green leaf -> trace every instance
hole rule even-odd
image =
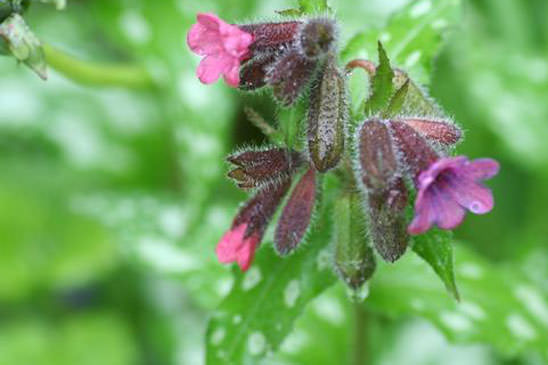
[[[300,101],[291,108],[279,108],[277,116],[279,126],[278,129],[282,136],[285,143],[288,148],[294,148],[298,149],[298,144],[303,142],[301,137],[300,139],[301,127],[306,116],[306,111],[304,102]]]
[[[284,338],[291,332],[295,321],[302,313],[307,303],[321,293],[335,282],[335,277],[331,269],[329,252],[326,248],[329,238],[327,217],[331,210],[325,209],[308,242],[302,246],[296,253],[288,257],[280,258],[269,245],[263,245],[252,266],[245,274],[236,269],[236,277],[232,290],[219,307],[208,325],[206,351],[207,364],[237,364],[254,363],[268,352],[277,349]]]
[[[423,317],[433,323],[451,341],[457,343],[485,343],[490,344],[504,355],[512,356],[526,352],[537,351],[547,361],[548,357],[548,297],[514,267],[495,266],[459,244],[455,246],[456,278],[459,283],[460,302],[455,301],[447,295],[445,289],[432,274],[429,265],[416,255],[406,255],[395,265],[381,264],[370,283],[370,295],[363,305],[376,312],[387,314],[394,317],[416,315]]]
[[[390,61],[380,41],[378,43],[379,66],[377,67],[375,75],[372,82],[372,92],[365,105],[365,110],[366,114],[374,114],[384,108],[388,103],[393,93],[394,89],[393,81],[394,73],[390,65]]]
[[[375,53],[374,45],[377,40],[381,40],[389,52],[392,63],[407,70],[422,83],[428,82],[430,74],[432,61],[443,43],[442,35],[447,28],[453,24],[458,24],[459,20],[460,0],[441,0],[437,1],[421,0],[411,3],[401,11],[395,14],[383,29],[369,29],[354,36],[342,51],[341,58],[345,63],[354,58],[368,58]]]
[[[327,0],[300,0],[298,1],[301,12],[305,14],[311,14],[320,12],[324,12],[330,10],[329,6],[328,5]]]
[[[394,116],[398,115],[402,109],[407,98],[409,89],[410,80],[408,78],[403,85],[398,89],[391,99],[388,107],[384,110],[382,114],[383,118],[387,119]]]
[[[432,230],[425,234],[414,237],[413,251],[416,253],[428,263],[440,278],[449,292],[459,301],[459,295],[455,279],[453,260],[452,232],[437,230]]]

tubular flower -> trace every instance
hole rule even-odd
[[[216,253],[220,262],[225,263],[237,262],[241,269],[244,271],[248,269],[253,259],[255,251],[261,239],[261,235],[253,234],[246,238],[246,233],[248,225],[244,223],[237,226],[228,231],[221,239],[216,248]]]
[[[215,14],[202,13],[197,15],[197,23],[192,26],[187,36],[187,43],[191,50],[198,55],[205,56],[200,63],[197,70],[197,75],[201,82],[205,84],[210,84],[218,80],[222,74],[226,83],[233,87],[238,87],[240,80],[239,74],[241,62],[247,58],[249,53],[249,48],[253,41],[253,36],[234,25],[229,24],[218,18]]]
[[[443,229],[452,229],[458,226],[464,218],[466,209],[475,214],[485,214],[493,208],[494,202],[491,190],[485,187],[481,182],[494,176],[498,173],[499,165],[497,161],[490,159],[478,159],[470,161],[464,156],[447,158],[440,158],[419,175],[416,182],[418,191],[415,207],[415,217],[407,229],[410,234],[420,234],[428,230],[434,224]]]

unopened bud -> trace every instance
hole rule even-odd
[[[413,127],[401,121],[391,121],[389,124],[392,130],[395,143],[401,153],[402,153],[407,171],[415,177],[422,171],[428,168],[432,163],[438,159],[438,156],[435,150],[429,144],[424,137],[417,132]]]
[[[268,70],[271,66],[275,59],[275,56],[271,54],[272,55],[258,56],[242,65],[240,69],[240,77],[239,88],[243,90],[250,91],[255,90],[264,86],[265,86],[267,81],[266,78]]]
[[[366,234],[366,219],[363,213],[360,200],[357,194],[347,194],[336,201],[334,210],[335,232],[335,267],[338,274],[345,283],[352,289],[357,290],[372,276],[375,270],[376,266],[373,250],[369,245],[368,238]]]
[[[461,139],[462,133],[460,129],[454,124],[450,122],[442,120],[432,120],[421,118],[406,118],[401,120],[403,122],[412,127],[427,139],[441,144],[447,146],[455,145]]]
[[[317,84],[311,89],[310,102],[308,116],[308,144],[311,161],[317,170],[321,172],[325,172],[335,167],[339,163],[344,151],[346,122],[348,111],[346,81],[337,66],[334,57],[330,56],[321,70]]]
[[[268,85],[272,86],[275,98],[285,106],[289,106],[293,104],[301,94],[309,83],[316,68],[316,62],[305,58],[295,49],[291,49],[278,58],[276,62],[270,65],[266,78]]]
[[[310,224],[316,199],[316,171],[311,167],[302,177],[295,187],[291,195],[284,208],[276,228],[274,241],[276,250],[282,255],[286,255],[295,249],[301,242]]]
[[[314,59],[327,55],[335,46],[337,33],[336,24],[333,20],[326,18],[319,18],[315,19],[311,19],[304,23],[301,28],[298,41],[298,46],[300,46],[302,52],[307,58]]]
[[[43,79],[47,79],[47,74],[45,56],[40,41],[29,28],[21,15],[14,13],[6,19],[0,25],[0,37],[6,44],[9,50],[17,60],[23,62],[33,70]]]
[[[407,204],[408,196],[406,188],[402,178],[398,178],[384,191],[373,192],[368,194],[369,212],[369,221],[371,238],[377,251],[383,259],[389,262],[394,262],[405,253],[409,239],[405,217],[405,208]]]
[[[264,150],[256,150],[247,151],[232,155],[226,158],[230,162],[238,167],[229,172],[228,176],[236,181],[240,188],[248,189],[259,187],[278,182],[285,179],[289,178],[294,171],[302,164],[303,160],[301,156],[298,152],[280,148]]]
[[[388,185],[392,182],[397,175],[398,171],[398,161],[390,132],[386,124],[377,119],[365,121],[358,132],[358,145],[360,176],[361,180],[368,191],[377,191],[386,189]]]
[[[286,49],[289,45],[295,41],[298,30],[302,23],[297,21],[288,21],[290,22],[270,23],[263,23],[242,25],[238,25],[239,28],[253,36],[253,42],[250,46],[251,56],[252,57],[275,53],[280,53]]]

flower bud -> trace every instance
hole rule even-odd
[[[303,160],[301,155],[297,152],[279,148],[259,151],[247,151],[232,155],[227,158],[227,160],[238,167],[229,172],[228,176],[236,181],[239,187],[245,189],[260,187],[286,179],[301,165]]]
[[[262,23],[254,24],[238,25],[239,28],[253,36],[253,42],[249,48],[251,52],[251,57],[256,57],[254,56],[275,53],[280,53],[286,49],[290,44],[294,42],[297,34],[297,32],[302,23],[298,21],[287,21],[289,22],[273,23]]]
[[[336,43],[336,32],[337,34],[336,24],[333,20],[326,18],[318,18],[314,19],[310,19],[302,25],[298,38],[298,45],[303,55],[310,59],[315,59],[327,55],[334,47]]]
[[[413,128],[409,125],[401,121],[391,121],[389,124],[392,131],[394,140],[396,145],[403,156],[407,171],[415,178],[422,171],[428,168],[432,163],[438,159],[438,155],[435,151],[421,135]]]
[[[240,69],[240,76],[239,87],[241,90],[250,91],[255,90],[262,87],[266,85],[267,79],[266,81],[267,73],[269,68],[275,60],[275,55],[266,55],[264,56],[258,56],[242,65]]]
[[[442,120],[432,120],[421,118],[406,118],[401,120],[401,121],[410,126],[427,139],[441,144],[447,146],[455,145],[461,138],[462,132],[455,124]]]
[[[8,49],[18,61],[23,62],[38,74],[44,81],[47,77],[45,56],[39,40],[29,28],[21,15],[14,13],[6,19],[0,25],[0,39],[6,42]]]
[[[347,194],[336,201],[334,210],[335,234],[335,267],[336,271],[343,281],[351,288],[355,290],[359,289],[366,281],[370,279],[374,272],[376,267],[375,257],[372,249],[369,245],[366,233],[366,219],[362,210],[359,197],[355,194]]]
[[[391,135],[387,125],[378,119],[373,119],[364,122],[358,133],[358,146],[360,174],[360,178],[364,185],[368,191],[375,191],[384,190],[395,178],[398,173],[398,162]]]
[[[295,102],[309,83],[316,68],[316,62],[306,59],[295,49],[291,49],[282,55],[271,65],[266,78],[268,85],[272,86],[274,95],[277,100],[285,106],[290,106]]]
[[[283,256],[293,251],[302,240],[311,222],[313,210],[316,198],[316,174],[314,168],[310,168],[302,177],[295,187],[291,195],[284,208],[276,228],[274,241],[276,250]]]
[[[325,172],[337,166],[344,152],[346,122],[348,111],[347,98],[346,81],[337,67],[334,57],[330,56],[319,74],[319,78],[317,82],[311,90],[310,101],[308,116],[308,143],[310,158],[315,168],[321,172]]]
[[[409,239],[405,217],[405,210],[407,203],[408,196],[406,188],[402,178],[397,178],[386,190],[368,193],[369,213],[369,221],[371,238],[377,251],[383,259],[389,262],[394,262],[405,253]]]

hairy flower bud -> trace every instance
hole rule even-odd
[[[461,139],[462,133],[460,129],[454,124],[450,122],[442,120],[433,120],[421,118],[407,118],[400,120],[417,131],[427,139],[433,141],[434,141],[446,146],[451,146],[456,144]]]
[[[242,25],[238,25],[239,28],[253,36],[253,42],[249,48],[252,57],[260,55],[275,53],[279,53],[285,50],[290,44],[294,42],[299,28],[302,23],[298,21],[287,21],[289,22],[271,23],[263,23]]]
[[[310,19],[302,25],[298,38],[298,45],[303,55],[310,59],[315,59],[327,55],[334,47],[336,43],[336,32],[337,34],[336,24],[333,20],[326,18],[318,18],[314,19]]]
[[[336,201],[334,210],[335,232],[335,268],[338,274],[345,283],[351,288],[355,290],[359,289],[374,273],[376,266],[373,250],[369,245],[366,233],[366,219],[362,211],[360,199],[356,194],[347,194]]]
[[[291,49],[279,57],[276,62],[270,65],[266,78],[268,85],[272,86],[275,98],[285,106],[289,106],[294,103],[308,85],[316,68],[316,62],[306,59],[295,49]]]
[[[397,178],[386,190],[382,191],[372,192],[368,194],[369,211],[369,221],[371,238],[377,251],[383,259],[389,262],[394,262],[405,253],[409,239],[407,232],[407,226],[404,213],[408,198],[407,190],[402,178]]]
[[[346,121],[348,112],[347,109],[347,98],[346,81],[337,67],[334,57],[330,56],[319,74],[318,80],[311,90],[309,111],[308,114],[308,146],[311,160],[315,168],[321,172],[325,172],[335,167],[339,162],[344,151]]]
[[[414,178],[422,171],[428,168],[432,163],[438,159],[438,155],[435,151],[422,136],[411,126],[401,121],[391,121],[389,124],[393,132],[393,136],[395,143],[402,154],[408,172],[412,174]]]
[[[242,65],[240,69],[240,76],[239,87],[241,90],[250,91],[260,88],[266,85],[267,81],[267,73],[269,68],[275,60],[275,56],[272,54],[268,54],[263,56],[258,56]]]
[[[365,121],[358,132],[358,150],[360,178],[366,188],[370,191],[375,191],[384,190],[394,180],[398,173],[398,161],[389,129],[385,123],[377,119]]]
[[[259,187],[270,184],[275,183],[288,178],[303,162],[303,158],[298,152],[280,148],[275,148],[271,149],[254,151],[256,150],[247,151],[228,156],[227,160],[238,167],[229,172],[228,176],[236,181],[239,187],[246,189]]]
[[[274,241],[276,250],[283,256],[293,251],[302,240],[311,222],[313,210],[316,198],[316,174],[314,168],[310,168],[302,177],[295,187],[291,195],[284,208],[276,228]]]
[[[47,77],[47,67],[43,50],[40,42],[27,25],[22,16],[16,13],[14,13],[6,19],[0,25],[0,39],[6,43],[7,48],[16,59],[24,63],[39,75],[44,81]]]

